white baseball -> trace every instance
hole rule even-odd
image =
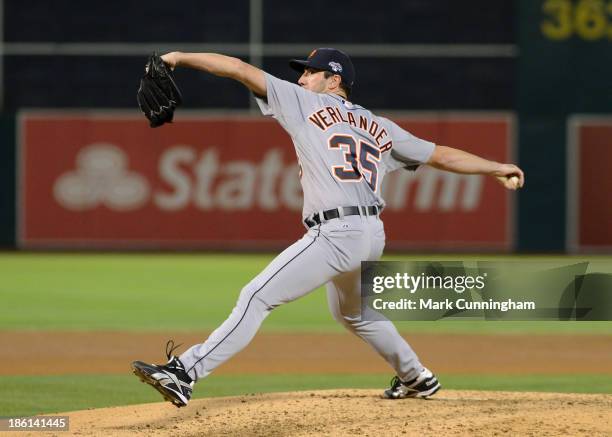
[[[508,179],[511,181],[514,188],[515,189],[521,188],[520,187],[520,180],[518,176],[513,176]]]

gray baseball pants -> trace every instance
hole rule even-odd
[[[229,316],[209,337],[204,343],[193,346],[179,357],[191,377],[196,380],[207,376],[216,368],[241,350],[252,340],[263,321],[275,307],[295,300],[326,284],[329,307],[333,317],[350,331],[363,339],[387,361],[400,378],[407,381],[416,377],[422,368],[417,356],[390,321],[361,321],[360,264],[362,260],[376,261],[381,257],[385,242],[383,222],[376,216],[361,216],[357,215],[327,221],[308,230],[304,236],[277,256],[264,270],[242,289],[236,305]]]

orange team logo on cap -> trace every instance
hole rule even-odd
[[[309,59],[315,55],[317,51],[315,48],[309,55],[308,58]]]

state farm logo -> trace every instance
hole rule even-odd
[[[116,211],[132,211],[151,203],[158,209],[168,211],[179,211],[194,207],[199,210],[214,210],[233,211],[257,208],[266,211],[273,211],[284,208],[295,211],[301,210],[303,198],[298,176],[298,169],[295,163],[284,164],[282,149],[272,149],[267,151],[259,162],[236,160],[222,161],[217,150],[212,147],[201,151],[194,147],[178,145],[167,149],[160,155],[157,169],[141,174],[130,171],[127,153],[113,144],[97,143],[85,147],[77,154],[75,170],[60,175],[54,185],[54,198],[64,208],[74,211],[84,211],[104,206]],[[157,190],[150,189],[146,175],[153,186],[158,186]]]
[[[126,152],[114,145],[106,143],[95,143],[82,148],[75,159],[75,169],[61,175],[54,185],[54,197],[59,204],[72,211],[86,211],[102,206],[121,212],[130,212],[150,203],[160,210],[172,212],[194,208],[200,211],[247,211],[251,210],[274,211],[285,209],[298,212],[302,209],[303,197],[296,164],[284,162],[282,149],[274,148],[267,150],[258,161],[223,159],[216,148],[199,149],[188,145],[175,145],[164,150],[159,157],[156,167],[150,169],[143,175],[129,170],[129,161]],[[382,194],[389,211],[411,210],[425,213],[434,211],[450,213],[459,211],[466,212],[477,211],[481,206],[484,178],[480,176],[452,174],[425,167],[416,172],[397,171],[385,178]]]
[[[85,147],[79,151],[75,161],[76,168],[72,171],[63,174],[56,181],[53,188],[54,197],[58,203],[67,209],[78,211],[90,210],[103,205],[113,210],[122,211],[134,210],[141,207],[148,200],[150,191],[148,182],[140,174],[129,171],[127,154],[119,148],[109,143],[95,143]]]

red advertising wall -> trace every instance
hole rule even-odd
[[[570,120],[568,136],[569,140],[568,149],[568,234],[567,238],[568,250],[575,252],[609,252],[612,248],[612,173],[609,168],[612,161],[612,116],[575,116]]]
[[[140,117],[118,113],[89,113],[85,114],[24,112],[20,117],[19,246],[29,248],[59,247],[64,248],[212,248],[261,249],[281,247],[299,238],[305,232],[301,222],[302,197],[294,151],[289,137],[275,121],[261,117],[213,117],[184,114],[172,125],[152,130]],[[424,167],[414,173],[400,170],[387,177],[383,189],[388,205],[383,214],[388,238],[388,247],[400,248],[471,249],[509,249],[512,244],[513,213],[509,194],[490,177],[453,175]],[[498,161],[510,160],[512,145],[513,120],[507,116],[473,117],[447,115],[392,117],[402,126],[416,135],[442,144],[460,147]]]

